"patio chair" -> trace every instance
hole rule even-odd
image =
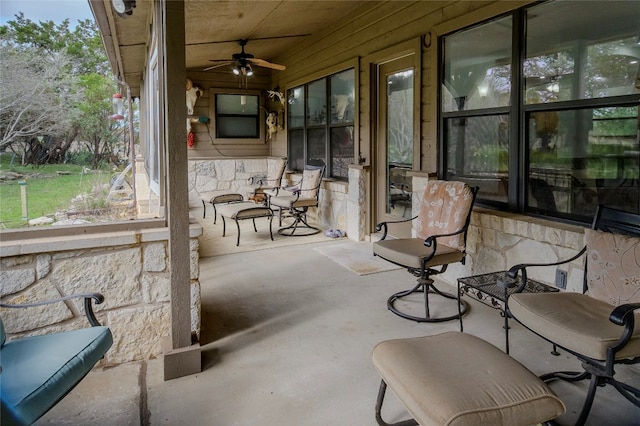
[[[576,372],[561,371],[542,375],[541,379],[547,382],[556,379],[571,381],[590,379],[589,388],[576,424],[581,425],[587,421],[598,386],[611,385],[633,404],[640,407],[640,389],[619,381],[614,377],[616,364],[640,364],[640,327],[635,327],[634,322],[640,319],[640,215],[599,206],[590,229],[585,229],[585,247],[575,256],[564,261],[550,264],[523,264],[512,267],[508,275],[514,279],[522,273],[522,282],[526,282],[528,268],[544,266],[555,266],[572,262],[584,256],[585,260],[585,271],[583,279],[583,293],[573,292],[545,293],[517,293],[520,289],[508,299],[509,314],[526,327],[554,345],[563,349],[581,360],[583,370]]]
[[[268,207],[279,209],[279,226],[282,226],[283,211],[287,211],[294,219],[293,223],[286,227],[278,229],[278,234],[288,236],[307,236],[319,233],[320,229],[309,224],[307,218],[307,212],[310,207],[318,207],[319,203],[319,196],[322,179],[325,169],[325,165],[305,165],[301,180],[294,186],[277,188],[271,191],[264,192],[268,195]]]
[[[267,175],[262,177],[252,177],[252,183],[257,186],[254,187],[253,196],[256,201],[260,201],[259,198],[263,196],[265,204],[267,203],[267,196],[264,191],[270,191],[281,187],[282,179],[287,163],[287,158],[277,158],[267,158]]]
[[[466,301],[460,300],[460,310],[453,315],[431,316],[429,302],[429,295],[434,294],[457,301],[457,296],[436,289],[432,276],[445,272],[449,264],[460,262],[464,264],[466,253],[466,239],[472,210],[478,189],[477,187],[472,188],[463,182],[434,180],[427,183],[421,202],[419,215],[410,219],[384,222],[377,225],[376,231],[384,230],[380,241],[373,243],[373,254],[404,268],[419,279],[413,288],[395,293],[387,301],[388,309],[401,317],[419,322],[441,322],[458,318],[466,312],[467,306]],[[413,315],[399,310],[395,305],[397,301],[415,293],[424,293],[424,316]],[[389,224],[413,221],[417,219],[417,238],[386,239]]]
[[[100,326],[92,310],[92,300],[99,304],[104,301],[104,297],[96,292],[65,297],[51,301],[23,305],[0,303],[1,308],[26,308],[60,302],[73,298],[84,298],[85,313],[92,327],[44,335],[34,336],[6,341],[4,325],[0,317],[0,409],[0,422],[3,426],[22,425],[30,425],[45,414],[72,390],[104,355],[114,342],[109,327]]]

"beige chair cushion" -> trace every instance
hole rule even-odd
[[[605,360],[607,349],[615,343],[620,338],[623,328],[610,322],[609,317],[615,306],[581,293],[562,292],[560,293],[524,293],[511,295],[508,303],[510,312],[519,321],[535,332],[571,351],[582,354],[596,360]],[[634,336],[622,351],[617,354],[616,359],[622,359],[640,356],[640,327],[636,326]],[[640,323],[640,315],[636,314],[636,325]]]
[[[267,158],[267,176],[265,184],[269,186],[277,187],[280,186],[280,181],[284,172],[286,164],[286,158]]]
[[[269,208],[250,202],[237,202],[221,205],[223,206],[218,207],[217,212],[223,217],[239,220],[266,216],[270,216],[274,213]]]
[[[286,195],[282,196],[277,196],[270,198],[270,205],[277,207],[288,208],[295,207],[293,208],[312,207],[318,205],[318,201],[314,198],[298,197],[294,195]],[[281,190],[279,193],[286,192]]]
[[[438,335],[386,341],[379,344],[373,349],[373,362],[380,375],[420,425],[482,426],[491,425],[533,425],[556,418],[565,412],[565,406],[549,387],[518,362],[492,345],[474,336],[458,332],[449,332]]]
[[[322,170],[320,169],[315,170],[311,170],[305,169],[303,172],[301,187],[300,186],[301,193],[301,197],[308,198],[316,198],[319,190],[319,186]]]
[[[407,267],[422,268],[422,260],[431,255],[433,248],[424,246],[424,240],[419,238],[405,238],[401,239],[388,239],[379,241],[372,245],[374,254],[390,261]],[[434,257],[426,263],[427,267],[459,262],[464,258],[465,254],[461,251],[439,243],[437,245],[437,251]]]
[[[416,231],[418,237],[424,239],[432,235],[451,233],[463,228],[473,200],[473,194],[471,188],[463,182],[453,181],[430,180],[426,187],[422,198]],[[455,249],[464,250],[464,235],[460,235],[438,239],[438,245],[443,244]]]
[[[587,229],[585,233],[585,243],[587,247],[587,279],[589,295],[615,306],[627,303],[640,303],[640,239],[624,235]]]
[[[223,203],[227,202],[240,201],[244,198],[242,194],[230,192],[230,190],[218,190],[214,191],[206,192],[200,194],[200,198],[207,203]]]

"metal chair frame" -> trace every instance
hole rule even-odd
[[[418,278],[417,283],[413,288],[395,293],[390,296],[387,302],[388,309],[400,317],[418,322],[444,322],[459,318],[465,314],[468,308],[468,303],[454,295],[440,290],[434,284],[434,280],[430,277],[443,273],[447,270],[448,264],[438,265],[441,269],[434,269],[425,265],[435,256],[437,248],[437,239],[439,238],[463,234],[465,246],[473,207],[479,188],[480,187],[471,187],[473,198],[463,227],[453,233],[433,235],[427,237],[424,241],[424,247],[432,247],[432,253],[428,256],[421,260],[421,268],[409,267],[385,258],[385,260],[407,269],[410,273]],[[429,298],[430,293],[448,299],[454,300],[459,304],[459,308],[458,312],[452,315],[441,317],[432,317],[430,312]],[[421,292],[424,296],[424,303],[425,313],[424,317],[417,316],[408,314],[399,310],[395,305],[396,301],[412,294]],[[376,232],[384,231],[381,240],[385,240],[388,233],[388,225],[413,221],[420,216],[415,216],[409,219],[381,222],[376,227]],[[461,263],[465,264],[465,257],[462,257]]]
[[[628,303],[613,308],[609,318],[611,322],[621,326],[621,331],[619,340],[607,350],[606,361],[593,359],[564,347],[561,342],[552,341],[541,334],[531,330],[538,335],[553,344],[552,355],[560,355],[555,348],[559,347],[581,360],[583,371],[561,371],[544,374],[539,377],[546,382],[558,379],[571,382],[589,379],[590,383],[579,417],[575,425],[584,425],[590,413],[595,396],[598,387],[608,384],[612,385],[619,393],[636,406],[640,407],[640,389],[621,382],[614,378],[616,364],[635,364],[640,363],[640,357],[616,360],[615,356],[630,340],[634,333],[634,312],[640,309],[640,303]],[[598,206],[591,228],[597,230],[635,236],[640,236],[640,215],[602,206]],[[508,273],[510,278],[515,279],[518,273],[522,273],[522,283],[526,283],[527,279],[527,268],[532,267],[561,265],[578,259],[586,253],[588,247],[584,247],[578,254],[569,259],[559,262],[547,264],[521,264],[513,266]],[[588,287],[587,278],[587,263],[585,259],[585,266],[583,282],[583,292],[587,291]],[[522,291],[523,284],[515,292]],[[525,327],[529,329],[526,324],[519,321]],[[552,421],[549,425],[558,424]],[[517,317],[508,314],[517,320]]]
[[[302,179],[295,185],[299,188],[293,191],[295,198],[290,204],[288,209],[290,217],[294,217],[294,222],[290,225],[277,230],[278,235],[291,236],[307,236],[314,235],[322,231],[320,229],[309,224],[307,220],[307,214],[309,207],[317,207],[319,203],[320,188],[322,184],[322,179],[326,169],[325,164],[321,165],[306,165],[304,169],[313,171],[316,170],[321,170],[317,186],[301,190]],[[314,206],[309,206],[295,207],[295,204],[305,192],[310,192],[316,191],[315,197],[316,201]],[[291,191],[285,187],[277,189],[275,195],[268,196],[268,205],[271,209],[272,204],[270,199],[277,197],[280,189]],[[279,226],[282,226],[283,210],[283,206],[276,205],[279,211]],[[295,233],[300,230],[301,232]]]

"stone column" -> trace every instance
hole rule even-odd
[[[349,184],[347,197],[347,227],[346,231],[349,239],[357,241],[364,241],[367,233],[366,225],[367,197],[366,188],[368,169],[360,165],[349,165],[348,178]]]

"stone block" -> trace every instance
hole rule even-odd
[[[51,274],[51,280],[66,294],[70,294],[86,292],[99,292],[105,296],[105,303],[96,306],[96,311],[127,306],[138,303],[141,299],[138,280],[142,270],[141,251],[138,247],[130,249],[107,251],[85,256],[61,260],[54,263]]]
[[[474,270],[472,275],[477,275],[507,269],[507,263],[504,256],[500,251],[485,247],[480,247],[473,263]]]
[[[0,270],[0,296],[3,297],[23,290],[35,282],[36,278],[36,271],[32,266],[31,268],[9,269],[4,269]]]
[[[551,227],[546,227],[545,236],[544,241],[554,245],[564,245],[563,232],[559,229]]]
[[[46,277],[49,274],[51,266],[51,254],[39,254],[36,258],[36,278],[39,279]]]
[[[171,289],[169,273],[164,274],[143,274],[142,279],[142,289],[143,299],[145,303],[169,302],[170,300]]]
[[[199,281],[192,281],[190,286],[191,298],[191,330],[196,332],[197,335],[200,336],[201,324],[201,305],[202,307],[201,298],[201,287]]]
[[[509,234],[516,234],[517,232],[517,221],[514,220],[510,218],[504,218],[503,221],[503,229],[504,233]]]
[[[515,235],[511,234],[507,234],[502,232],[497,232],[496,247],[502,250],[507,250],[520,242],[521,238]]]
[[[162,338],[170,334],[170,323],[171,319],[170,308],[168,304],[157,304],[148,306],[123,309],[109,312],[107,318],[107,324],[110,328],[114,338],[114,343],[112,347],[107,353],[105,358],[108,365],[117,364],[137,360],[150,359],[159,356],[162,352]]]
[[[193,280],[197,280],[199,277],[199,244],[198,239],[194,238],[190,240],[190,278]]]
[[[578,232],[566,231],[565,235],[564,240],[566,247],[577,250],[580,250],[584,245],[584,233]]]
[[[3,322],[7,333],[17,333],[44,327],[48,325],[58,323],[73,318],[73,314],[64,301],[47,305],[24,308],[1,308],[0,310]],[[33,303],[58,299],[60,295],[56,288],[47,280],[43,280],[24,292],[19,296],[10,300],[4,300],[5,302],[15,304],[22,304]]]
[[[530,231],[531,233],[529,237],[530,238],[537,241],[542,241],[546,242],[545,235],[546,231],[546,227],[543,226],[539,224],[533,223],[532,223],[530,227]]]
[[[32,255],[25,255],[23,256],[15,256],[0,258],[3,269],[31,263],[32,261]]]
[[[165,270],[166,266],[166,252],[164,243],[151,243],[153,244],[148,244],[143,247],[144,271],[153,272],[161,272]]]
[[[485,246],[495,248],[496,246],[496,232],[494,229],[486,228],[482,230],[482,244]]]
[[[529,223],[524,221],[518,221],[517,224],[517,235],[527,238],[529,237]]]
[[[236,170],[236,160],[214,160],[214,165],[216,172],[216,178],[220,181],[231,181],[235,180]]]

